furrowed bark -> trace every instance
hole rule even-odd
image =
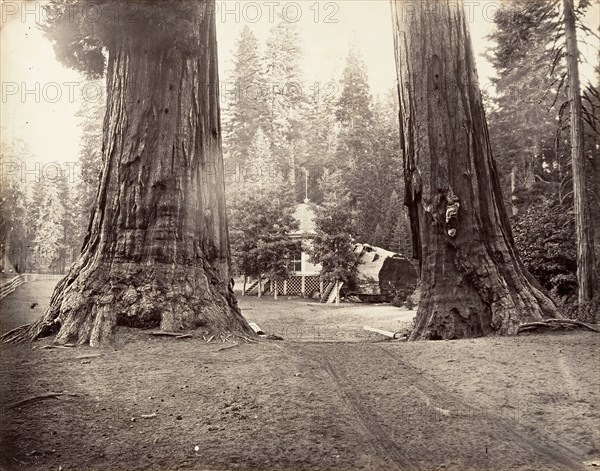
[[[516,251],[501,193],[500,185],[490,146],[486,121],[476,73],[470,37],[461,3],[448,0],[392,0],[392,8],[400,105],[401,138],[406,186],[405,201],[409,209],[416,254],[420,256],[422,295],[411,339],[446,339],[498,334],[515,334],[521,323],[561,317],[554,304],[524,267]]]
[[[208,14],[209,2],[199,2],[194,37],[197,42],[192,52],[173,46],[174,42],[148,36],[122,35],[110,45],[107,78],[108,100],[103,132],[103,167],[95,207],[80,257],[54,291],[49,308],[42,319],[25,330],[11,334],[9,341],[31,340],[56,333],[56,342],[98,345],[111,338],[117,325],[174,331],[201,328],[216,335],[224,332],[248,336],[255,335],[241,315],[229,281],[229,244],[225,210],[215,29],[214,15]]]
[[[577,256],[578,299],[580,306],[594,298],[594,249],[592,240],[586,177],[581,91],[580,87],[578,61],[579,57],[577,42],[575,16],[573,0],[563,0],[569,86],[571,154],[573,175],[573,192],[575,219]]]

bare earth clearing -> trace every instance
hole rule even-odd
[[[388,306],[346,305],[335,307],[282,297],[278,300],[239,297],[244,315],[268,331],[283,336],[287,340],[244,344],[206,342],[201,336],[183,340],[149,337],[147,333],[122,329],[113,348],[41,349],[49,340],[17,346],[2,345],[0,370],[2,461],[3,469],[46,470],[238,469],[277,470],[316,469],[520,469],[578,469],[600,458],[600,387],[598,335],[587,332],[473,340],[405,343],[384,341],[361,331],[364,324],[395,331],[407,327],[413,314]],[[54,282],[27,283],[0,302],[2,332],[38,317],[47,304]],[[50,392],[75,393],[12,407],[15,402]]]

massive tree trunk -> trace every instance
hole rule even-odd
[[[407,202],[416,252],[420,260],[422,295],[411,339],[445,339],[480,336],[490,334],[515,334],[520,323],[560,316],[554,304],[524,267],[517,254],[502,197],[499,180],[492,154],[469,34],[462,5],[452,0],[422,0],[418,2],[393,0],[392,5],[400,102],[401,146],[403,152]]]
[[[94,210],[80,257],[54,291],[49,307],[42,319],[28,328],[8,335],[7,340],[33,339],[56,333],[56,342],[97,345],[110,338],[117,325],[178,331],[198,328],[213,333],[254,334],[240,313],[229,280],[229,245],[225,209],[218,90],[217,53],[214,15],[208,13],[209,2],[198,2],[198,17],[188,19],[192,23],[194,47],[182,48],[175,31],[172,38],[159,37],[152,29],[145,35],[124,33],[110,45],[107,75],[107,107],[103,132],[103,167]]]
[[[573,0],[563,0],[565,30],[567,54],[567,65],[569,84],[571,152],[573,176],[573,191],[576,233],[578,293],[578,302],[582,305],[593,298],[594,292],[594,254],[592,242],[586,179],[584,148],[582,104],[578,67],[579,53],[577,43],[575,17]]]

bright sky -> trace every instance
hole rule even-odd
[[[98,90],[76,72],[65,68],[57,62],[52,47],[35,25],[42,19],[42,2],[31,1],[25,2],[2,0],[1,44],[2,84],[1,121],[3,142],[21,137],[29,146],[36,162],[42,164],[76,162],[79,149],[80,130],[75,115],[84,96],[94,97]],[[231,67],[231,57],[235,40],[244,24],[248,24],[263,44],[275,19],[272,13],[274,8],[282,12],[287,20],[297,22],[301,32],[305,61],[304,65],[305,77],[309,83],[319,82],[323,85],[340,77],[350,43],[358,44],[369,71],[370,84],[374,95],[382,94],[395,85],[395,72],[390,7],[389,0],[288,1],[247,1],[217,0],[216,5],[221,81],[225,80]],[[485,88],[494,72],[482,55],[490,45],[486,37],[493,29],[492,17],[500,1],[489,0],[473,1],[465,0],[466,10],[469,17],[481,86]],[[597,28],[598,18],[598,3],[587,19]],[[584,54],[595,58],[595,51],[583,49]],[[592,75],[584,68],[583,75]]]

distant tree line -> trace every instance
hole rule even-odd
[[[24,141],[2,142],[2,181],[0,185],[0,241],[2,249],[2,268],[5,274],[26,272],[64,274],[70,265],[79,255],[97,190],[101,163],[102,127],[105,106],[103,100],[83,102],[79,113],[82,135],[78,162],[53,163],[36,162]]]
[[[369,85],[367,68],[356,45],[350,45],[341,80],[325,77],[313,82],[306,80],[301,65],[303,60],[299,30],[296,25],[282,20],[273,27],[265,44],[261,45],[249,26],[243,28],[235,45],[233,67],[226,78],[222,98],[225,102],[223,116],[224,146],[229,218],[234,265],[248,275],[266,271],[257,261],[248,266],[248,254],[266,242],[268,231],[286,214],[290,214],[296,205],[307,199],[317,208],[318,241],[343,240],[373,244],[412,257],[410,230],[403,206],[403,187],[399,140],[397,92],[392,89],[382,97],[373,98]],[[255,191],[257,180],[272,189],[259,201],[259,192]],[[332,210],[349,224],[328,224],[324,218],[333,217]],[[324,245],[315,261],[322,263],[329,274]],[[343,187],[343,191],[330,192],[332,180]],[[278,260],[287,258],[287,249],[282,247]],[[248,227],[257,227],[262,224],[261,230],[249,231]],[[271,212],[271,219],[266,221],[262,215]],[[277,208],[278,216],[272,214]]]

